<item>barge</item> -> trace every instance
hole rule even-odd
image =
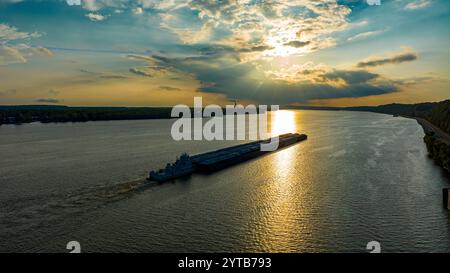
[[[162,169],[158,171],[151,171],[147,180],[161,182],[169,181],[178,178],[189,176],[194,172],[207,173],[211,173],[236,164],[258,157],[271,152],[272,151],[261,151],[261,144],[268,143],[272,140],[270,138],[265,140],[260,140],[234,146],[200,154],[192,156],[183,153],[180,158],[177,158],[176,162],[172,164],[167,164],[165,169]],[[299,142],[307,139],[307,135],[303,134],[294,134],[291,133],[287,134],[279,135],[279,144],[276,151]]]

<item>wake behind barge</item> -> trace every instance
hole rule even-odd
[[[158,171],[151,171],[147,180],[161,182],[169,181],[174,179],[188,176],[195,172],[210,173],[263,155],[271,152],[268,151],[260,151],[261,144],[270,142],[270,138],[266,140],[261,140],[239,145],[191,156],[187,154],[183,154],[172,164],[167,164],[165,169],[162,169]],[[294,134],[291,133],[287,134],[279,135],[279,143],[278,147],[275,151],[307,139],[307,135],[303,134]]]

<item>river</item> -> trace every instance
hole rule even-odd
[[[275,153],[208,175],[196,174],[189,178],[159,185],[146,183],[144,179],[150,169],[160,168],[183,152],[195,154],[238,143],[233,141],[173,141],[170,136],[171,120],[107,121],[103,122],[9,125],[0,126],[0,252],[68,252],[65,245],[70,241],[79,241],[84,252],[365,252],[368,241],[379,241],[383,252],[450,252],[450,214],[442,205],[442,188],[450,186],[449,178],[427,156],[422,129],[415,120],[374,113],[338,111],[278,111],[271,125],[272,133],[296,132],[308,134],[308,140]]]

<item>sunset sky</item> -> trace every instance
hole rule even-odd
[[[194,96],[202,96],[204,103],[228,104],[235,99],[242,103],[350,106],[355,105],[377,105],[395,102],[410,103],[450,99],[450,0],[381,0],[381,6],[369,6],[366,0],[294,0],[290,1],[236,0],[211,1],[205,0],[135,0],[0,0],[0,104],[47,104],[109,106],[169,106],[182,103],[192,105]]]

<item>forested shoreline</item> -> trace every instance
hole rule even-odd
[[[450,172],[450,142],[437,138],[434,134],[426,133],[424,140],[427,146],[428,151],[431,158],[433,158],[436,163],[437,164],[442,167],[448,172]],[[425,118],[430,122],[444,131],[445,133],[450,134],[450,100],[448,100],[439,104],[428,113]]]
[[[148,107],[78,107],[56,106],[13,106],[9,107],[0,107],[0,124],[18,124],[34,122],[50,123],[53,122],[77,122],[96,121],[119,120],[159,119],[171,118],[171,108],[163,107],[152,108]]]

